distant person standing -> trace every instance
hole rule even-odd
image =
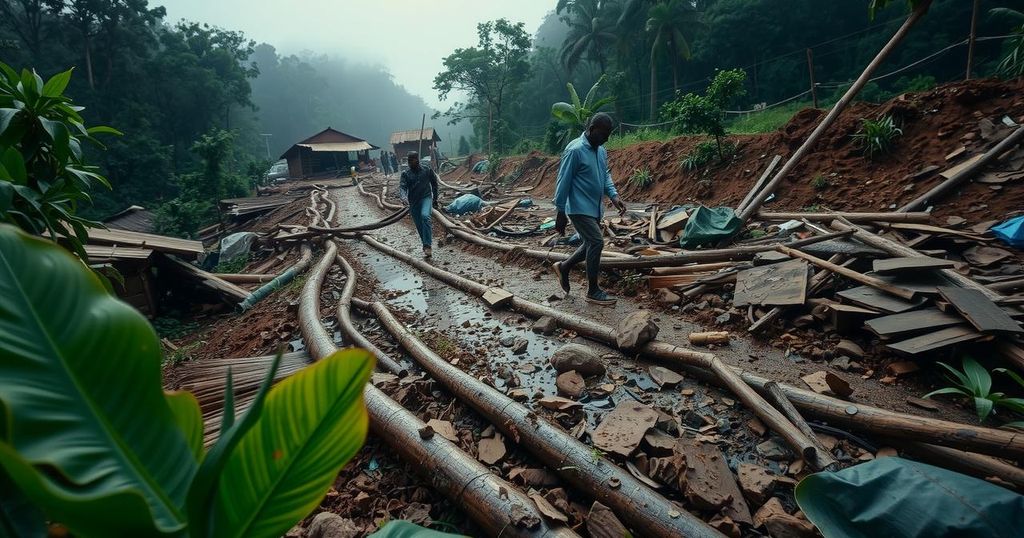
[[[419,235],[423,249],[424,257],[428,259],[432,257],[432,233],[431,208],[437,208],[438,201],[438,178],[432,169],[420,165],[418,152],[409,152],[407,156],[408,170],[402,172],[399,187],[399,196],[410,209],[410,213]]]
[[[380,156],[380,160],[383,174],[387,177],[390,175],[390,159],[389,159],[386,151],[382,151]]]
[[[389,157],[391,168],[395,173],[401,172],[396,155],[394,152],[389,152]]]
[[[608,139],[613,129],[612,117],[603,113],[597,113],[590,120],[586,131],[568,144],[562,155],[556,182],[554,204],[557,210],[556,231],[564,236],[567,223],[570,219],[583,242],[568,259],[553,265],[563,291],[568,294],[570,290],[569,273],[574,266],[585,259],[589,287],[586,297],[587,302],[603,305],[613,305],[617,300],[601,289],[598,283],[600,261],[604,243],[600,221],[603,211],[603,199],[606,195],[621,214],[625,214],[627,208],[619,198],[611,177],[607,162],[607,153],[603,145]]]

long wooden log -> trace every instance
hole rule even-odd
[[[804,413],[846,425],[853,429],[904,440],[908,439],[1004,457],[1024,458],[1024,434],[891,411],[862,404],[856,404],[780,383],[780,387],[795,407]],[[597,341],[614,343],[614,328],[591,319],[555,310],[519,297],[514,297],[511,302],[511,308],[537,318],[550,314],[561,327]],[[640,355],[667,363],[709,380],[716,380],[717,376],[707,368],[692,365],[706,354],[660,341],[646,343],[640,350]],[[481,296],[487,286],[432,266],[369,238],[363,240],[377,249],[418,268],[440,280],[469,293]],[[732,367],[747,385],[759,390],[770,380],[740,369]]]
[[[811,440],[822,455],[823,470],[830,471],[838,470],[839,465],[832,455],[822,444],[813,431],[799,412],[792,404],[779,387],[777,382],[772,381],[764,385],[764,391],[767,397],[779,410]]]
[[[784,221],[805,219],[814,222],[824,222],[829,223],[838,218],[842,217],[852,222],[868,222],[929,223],[932,216],[926,212],[880,212],[876,213],[866,212],[818,212],[812,213],[790,212],[771,212],[761,211],[756,214],[759,219],[769,221]]]
[[[405,461],[411,464],[437,489],[463,510],[489,535],[511,535],[529,537],[553,536],[564,537],[577,537],[576,533],[565,527],[551,527],[530,499],[515,487],[494,474],[451,442],[437,434],[424,441],[418,433],[426,424],[374,386],[368,384],[364,390],[364,399],[370,421],[370,428],[373,434],[380,438]],[[310,274],[300,296],[300,331],[313,359],[320,359],[336,350],[332,339],[320,321],[320,290],[328,270],[335,260],[336,248],[331,242],[326,253]],[[513,514],[521,514],[527,517],[513,518]],[[529,521],[532,527],[527,527],[524,521]]]
[[[750,202],[756,194],[760,192],[763,185],[771,175],[775,168],[782,159],[782,155],[775,155],[768,166],[748,193],[740,203],[736,206],[736,212],[741,212]]]
[[[337,312],[339,323],[339,328],[343,336],[356,346],[370,351],[377,359],[377,364],[384,367],[388,371],[401,377],[405,377],[408,372],[401,364],[388,354],[381,350],[358,331],[351,319],[351,305],[356,285],[356,274],[353,268],[343,256],[338,253],[336,260],[346,274],[346,278],[337,307]]]
[[[379,301],[369,306],[385,328],[433,378],[439,381],[461,401],[471,406],[498,428],[567,481],[609,507],[641,536],[673,537],[678,536],[722,536],[699,518],[676,508],[671,502],[607,459],[595,456],[591,448],[548,421],[539,418],[526,407],[449,363],[435,353],[414,335]],[[621,485],[617,489],[608,486],[616,481]]]
[[[837,219],[830,224],[831,228],[843,231],[852,231],[855,239],[865,244],[882,250],[894,256],[914,257],[923,255],[914,249],[880,236],[850,222],[842,219]],[[976,281],[951,269],[941,269],[940,273],[946,278],[957,285],[963,287],[978,290],[992,300],[997,300],[1003,296],[992,288],[982,285]]]
[[[994,477],[1014,486],[1020,491],[1024,491],[1024,469],[1015,466],[993,457],[976,454],[955,449],[916,442],[906,442],[906,449],[914,456],[935,463],[948,468],[983,479]]]
[[[817,266],[850,279],[875,288],[895,296],[911,301],[916,298],[917,292],[891,284],[874,277],[869,276],[794,249],[781,245],[777,245],[776,250],[791,257],[803,259]]]
[[[784,439],[790,447],[807,459],[808,464],[818,471],[828,465],[828,461],[823,461],[812,441],[778,411],[742,381],[740,377],[714,354],[702,352],[691,351],[678,357],[692,365],[711,370],[742,402],[770,428]],[[549,316],[561,324],[574,326],[578,333],[617,348],[616,331],[612,328],[556,309],[514,296],[511,302],[513,309],[538,317]],[[363,237],[364,241],[375,249],[402,260],[439,279],[477,297],[482,297],[489,288],[482,284],[448,272],[377,241],[370,237]]]
[[[902,25],[864,70],[842,97],[832,108],[815,129],[769,182],[755,195],[738,216],[743,222],[747,222],[760,208],[764,201],[812,150],[818,141],[870,79],[872,75],[927,11],[932,0],[922,0]]]
[[[264,283],[274,279],[277,275],[268,274],[236,273],[213,273],[213,275],[225,281],[237,284],[244,283]]]
[[[968,180],[985,166],[1000,155],[1019,143],[1024,142],[1024,127],[1018,126],[1015,131],[1005,138],[998,144],[985,153],[982,157],[956,174],[900,208],[899,211],[904,212],[913,211],[925,207],[928,203],[944,196],[961,184]]]

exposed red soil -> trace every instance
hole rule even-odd
[[[915,181],[909,176],[932,164],[944,170],[987,147],[978,134],[978,122],[985,117],[998,124],[1004,115],[1024,124],[1024,81],[977,80],[944,85],[926,92],[901,95],[884,104],[855,103],[843,113],[814,149],[784,182],[775,199],[765,207],[774,210],[795,210],[816,205],[835,210],[883,211],[904,204],[943,180],[937,173]],[[754,135],[733,135],[728,138],[739,147],[739,154],[729,162],[690,172],[680,167],[680,162],[703,138],[684,135],[666,142],[651,141],[609,151],[609,164],[621,196],[627,200],[677,204],[688,203],[737,206],[776,153],[787,159],[817,126],[826,110],[804,109],[776,132]],[[1001,218],[1024,205],[1024,191],[1011,183],[995,190],[989,185],[971,183],[936,205],[936,216],[960,215],[972,222]],[[544,199],[553,195],[558,157],[535,152],[501,161],[498,176],[519,175],[515,186],[538,185],[528,193]],[[865,157],[853,136],[860,128],[862,118],[876,118],[890,113],[904,131],[890,154],[873,160]],[[655,183],[644,190],[629,184],[627,180],[636,169],[648,168]],[[451,174],[454,179],[483,178],[462,167]],[[964,145],[968,150],[960,160],[946,161],[944,156]],[[817,191],[810,182],[819,175],[828,180],[829,186]]]

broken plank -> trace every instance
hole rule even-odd
[[[887,345],[892,350],[911,355],[916,355],[960,343],[980,339],[983,335],[967,325],[951,327],[934,332]]]
[[[707,273],[730,268],[737,264],[734,262],[716,262],[714,263],[698,264],[676,267],[656,267],[651,269],[651,274],[658,276],[699,273]]]
[[[751,268],[737,273],[734,300],[734,306],[762,305],[769,306],[797,305],[805,303],[808,275],[808,266],[803,260],[792,260],[786,262]]]
[[[956,262],[925,256],[914,256],[910,257],[903,257],[874,260],[873,265],[874,272],[881,275],[887,275],[911,272],[927,271],[954,267]]]
[[[865,321],[865,327],[879,336],[885,338],[902,337],[930,329],[940,329],[965,323],[962,317],[946,313],[934,308],[930,308],[881,317]]]
[[[917,292],[893,285],[876,278],[864,275],[846,267],[838,265],[783,245],[777,245],[776,250],[795,258],[800,258],[808,261],[821,268],[885,292],[908,301],[914,301]]]
[[[926,301],[923,298],[910,301],[891,296],[868,286],[861,286],[838,292],[838,296],[854,304],[867,308],[888,313],[896,313],[905,312],[917,308]]]
[[[982,158],[984,154],[977,154],[962,162],[950,168],[940,172],[941,176],[947,179],[949,179],[976,163]]]
[[[656,242],[658,239],[657,226],[658,208],[656,205],[652,207],[650,221],[649,219],[648,234],[648,239],[652,242]]]
[[[975,241],[984,242],[990,240],[980,235],[965,232],[948,228],[924,224],[908,223],[894,223],[887,226],[893,230],[919,232],[925,234],[937,234],[952,235]]]
[[[488,288],[481,298],[489,307],[493,308],[502,307],[510,303],[513,299],[514,295],[506,290],[496,287]]]
[[[939,287],[939,294],[954,306],[974,327],[983,332],[1020,333],[1024,333],[1024,329],[1001,308],[979,291],[971,289],[955,287]]]
[[[662,216],[657,224],[658,231],[659,230],[670,232],[676,232],[683,229],[689,217],[688,212],[684,209],[679,209]]]

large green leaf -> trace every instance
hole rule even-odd
[[[61,95],[66,88],[70,80],[73,70],[73,68],[51,77],[42,88],[42,95],[49,97],[57,97]]]
[[[983,397],[989,394],[991,387],[991,377],[989,373],[983,366],[973,359],[969,357],[964,357],[963,362],[964,372],[970,382],[969,387],[976,387],[975,393],[979,396]]]
[[[552,105],[551,113],[557,120],[575,127],[579,122],[576,113],[576,109],[568,103],[562,102],[557,102]]]
[[[0,469],[0,538],[41,538],[47,536],[45,518],[41,512],[17,489],[6,472]]]
[[[8,435],[0,462],[25,494],[51,516],[79,534],[111,536],[150,535],[179,531],[186,526],[182,508],[196,463],[161,391],[159,342],[153,330],[139,312],[108,294],[96,276],[67,251],[46,240],[28,235],[9,225],[0,225],[0,404],[8,409]]]
[[[333,354],[281,382],[270,391],[259,419],[234,450],[220,476],[218,493],[214,509],[214,537],[279,537],[314,509],[332,484],[339,470],[363,446],[368,426],[368,419],[362,398],[363,391],[373,367],[373,356],[363,350],[347,349]]]
[[[185,391],[174,391],[164,393],[178,427],[182,432],[193,455],[197,462],[202,460],[203,448],[203,423],[201,410],[198,401],[194,395]],[[121,282],[123,286],[123,276]]]
[[[972,536],[998,538],[1018,537],[1024,525],[1024,496],[985,481],[936,467],[895,457],[885,457],[839,471],[813,474],[799,483],[795,491],[796,500],[802,510],[826,538],[876,538],[880,537],[931,538]]]
[[[369,537],[380,538],[447,538],[461,536],[442,532],[424,528],[410,522],[402,520],[391,520],[377,531],[369,535]]]

